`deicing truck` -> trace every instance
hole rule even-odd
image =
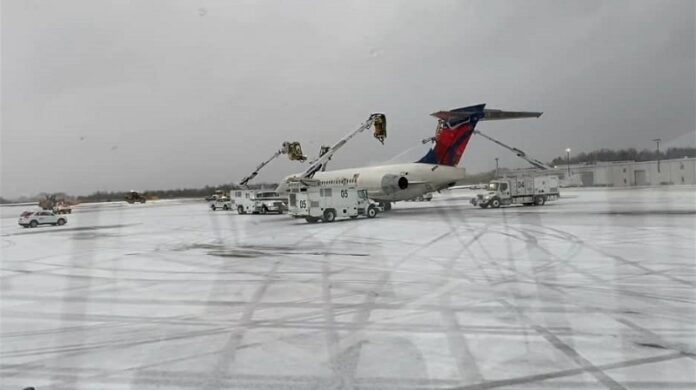
[[[493,208],[516,204],[542,206],[548,201],[558,200],[559,196],[559,180],[557,176],[551,175],[542,175],[536,176],[526,175],[524,176],[512,177],[493,180],[489,183],[486,193],[479,194],[471,200],[472,205],[484,208],[490,207]]]

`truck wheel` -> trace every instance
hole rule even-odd
[[[216,209],[215,205],[210,205],[210,209],[213,211],[216,211]]]
[[[32,228],[34,228],[38,226],[38,222],[36,220],[32,220],[29,225]]]
[[[228,205],[224,205],[223,208],[224,211],[228,211],[229,210],[229,206]]]
[[[239,215],[240,214],[245,214],[244,207],[240,205],[237,209]]]
[[[324,222],[334,222],[336,217],[336,213],[333,209],[329,209],[324,212],[323,219]]]
[[[484,203],[480,203],[482,204],[479,204],[480,208],[484,209],[488,207],[488,205]]]
[[[383,204],[383,208],[385,212],[388,211],[390,211],[392,207],[391,202],[384,202]]]
[[[60,226],[61,226],[65,224],[66,222],[66,220],[62,218],[60,218],[59,220],[58,218],[57,225]]]
[[[541,196],[539,196],[535,198],[534,203],[535,205],[540,206],[544,205],[546,200],[545,197]]]
[[[263,215],[267,214],[268,210],[266,207],[267,206],[262,206],[260,213],[261,214],[265,214]]]
[[[375,207],[374,206],[370,206],[369,208],[368,206],[367,212],[366,214],[368,218],[373,218],[377,215],[377,211]]]
[[[490,204],[492,208],[499,208],[500,206],[500,200],[498,199],[495,199],[491,200]]]
[[[305,220],[309,223],[315,223],[319,220],[318,219],[311,217],[306,217]]]

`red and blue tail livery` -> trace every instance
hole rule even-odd
[[[541,116],[542,112],[521,112],[505,111],[494,109],[485,109],[485,104],[477,105],[459,108],[447,111],[440,111],[430,114],[439,119],[435,137],[435,145],[429,150],[427,154],[417,162],[421,163],[454,166],[458,165],[478,122],[482,120],[496,120],[535,117]]]
[[[423,163],[454,166],[458,164],[474,131],[475,127],[479,120],[483,117],[484,113],[485,104],[481,104],[475,106],[465,107],[448,111],[441,111],[431,114],[439,119],[435,137],[435,144],[419,162]]]

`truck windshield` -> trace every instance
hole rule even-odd
[[[256,193],[255,197],[258,199],[270,198],[274,198],[279,197],[278,193],[272,192],[259,192],[261,193]]]
[[[488,190],[491,191],[497,191],[499,186],[499,183],[490,183],[488,187]]]

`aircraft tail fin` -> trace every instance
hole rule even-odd
[[[458,165],[479,120],[484,117],[485,104],[465,107],[449,111],[442,111],[431,114],[439,119],[435,137],[435,145],[417,162],[422,163],[452,166]]]
[[[434,139],[436,144],[417,162],[432,164],[457,166],[479,121],[530,118],[537,118],[541,116],[541,112],[506,111],[495,109],[486,109],[484,104],[459,108],[447,111],[440,111],[430,114],[438,119],[438,125]]]

